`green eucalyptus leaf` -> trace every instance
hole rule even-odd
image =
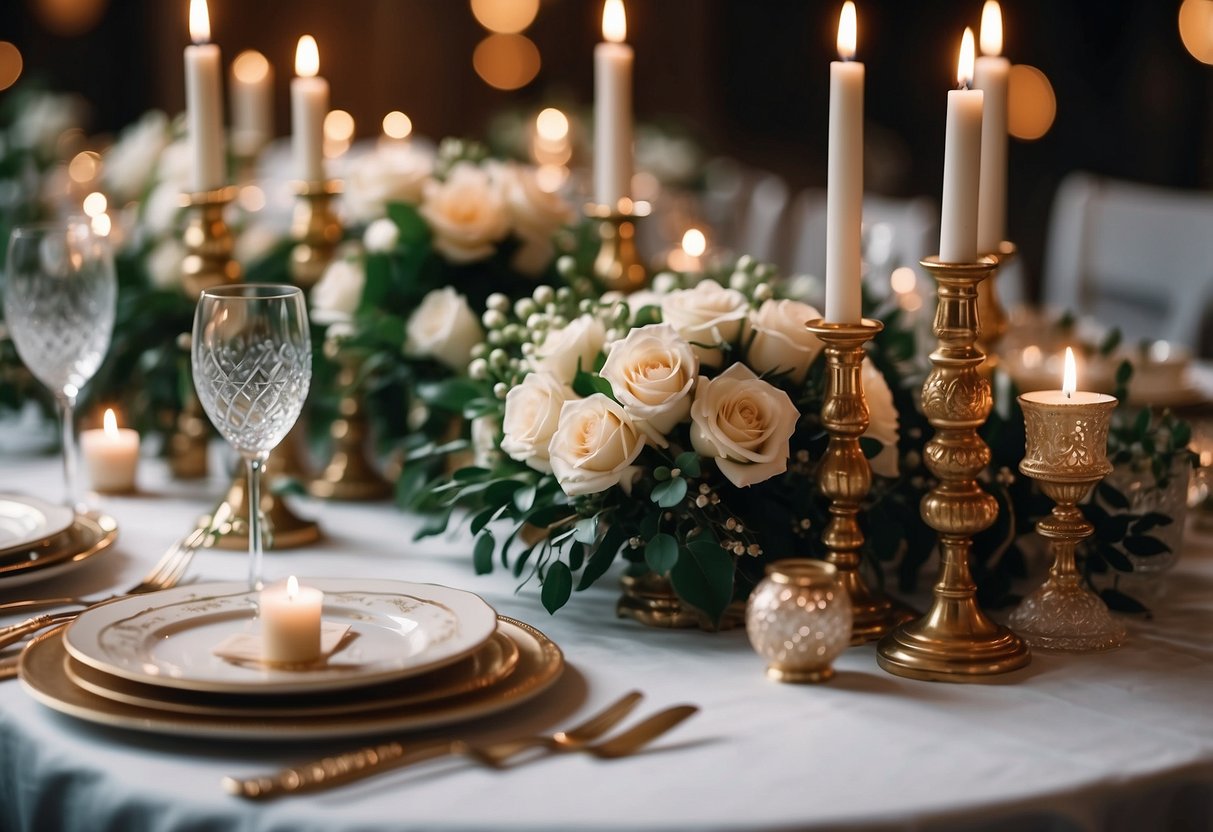
[[[699,455],[693,451],[689,451],[680,454],[676,457],[675,464],[682,472],[686,476],[694,478],[700,476],[701,472],[701,463]]]
[[[1100,482],[1097,488],[1098,495],[1102,500],[1114,509],[1127,510],[1130,508],[1130,502],[1124,494],[1105,480]]]
[[[568,553],[570,569],[574,571],[581,569],[585,560],[585,553],[586,547],[583,543],[574,541],[569,547]]]
[[[1143,408],[1138,413],[1134,420],[1132,429],[1134,437],[1139,441],[1145,438],[1149,429],[1150,419],[1150,413],[1148,408]]]
[[[414,536],[414,540],[419,540],[440,535],[446,531],[453,510],[453,506],[448,506],[427,517]]]
[[[663,482],[668,481],[671,477],[671,469],[666,466],[658,466],[653,471],[653,477],[658,482]]]
[[[618,525],[612,525],[607,530],[602,539],[594,549],[580,577],[577,587],[578,591],[582,591],[589,587],[606,572],[626,539],[626,532]]]
[[[1130,535],[1124,539],[1123,544],[1126,550],[1133,555],[1141,557],[1151,557],[1167,553],[1171,551],[1170,547],[1156,537],[1141,535]]]
[[[502,479],[491,484],[484,493],[484,500],[487,505],[496,506],[506,505],[512,502],[515,493],[527,484],[519,480],[511,479]]]
[[[575,524],[574,531],[574,539],[581,544],[592,545],[597,538],[598,530],[598,515],[581,519]],[[575,569],[579,567],[572,567]]]
[[[1180,419],[1174,426],[1171,431],[1171,449],[1176,450],[1185,448],[1189,445],[1191,438],[1192,430],[1191,423]]]
[[[476,538],[473,550],[473,563],[476,574],[481,575],[490,573],[493,569],[493,555],[496,543],[492,533],[485,531]]]
[[[662,508],[670,508],[676,506],[685,498],[688,488],[686,479],[674,478],[661,483],[654,487],[651,496],[652,501]]]
[[[536,486],[532,483],[526,483],[514,491],[512,496],[515,507],[522,512],[529,512],[534,505],[536,494]]]
[[[662,533],[655,536],[649,541],[645,548],[645,563],[656,573],[664,575],[678,562],[679,556],[678,542],[672,535]]]
[[[1140,602],[1119,590],[1111,588],[1107,588],[1100,591],[1100,596],[1112,611],[1139,614],[1149,613],[1149,609]]]
[[[1134,535],[1142,535],[1157,527],[1166,526],[1173,524],[1173,518],[1167,515],[1157,512],[1148,512],[1132,524],[1132,531]]]
[[[721,616],[731,600],[733,591],[734,565],[733,559],[716,542],[709,540],[697,540],[687,544],[670,573],[670,579],[675,591],[682,600],[704,612],[714,622],[719,622]]]
[[[1119,346],[1122,340],[1122,334],[1119,328],[1114,328],[1107,333],[1099,347],[1099,353],[1103,356],[1111,355],[1114,350]]]
[[[871,460],[881,453],[884,447],[883,443],[872,437],[864,436],[859,439],[860,447],[865,458]]]
[[[1130,361],[1126,360],[1122,360],[1122,362],[1118,365],[1115,376],[1116,384],[1121,387],[1126,387],[1131,379],[1133,374],[1133,367]]]
[[[568,565],[558,560],[551,563],[543,577],[541,593],[542,603],[549,613],[553,614],[569,600],[573,586],[572,575]]]
[[[1125,554],[1114,546],[1105,544],[1098,545],[1097,551],[1112,568],[1120,572],[1130,572],[1134,571],[1132,563]]]

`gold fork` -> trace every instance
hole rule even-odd
[[[246,779],[227,777],[221,783],[227,792],[250,799],[263,799],[324,789],[366,778],[375,774],[442,756],[471,752],[472,746],[460,739],[419,745],[411,748],[400,742],[390,742],[324,758],[301,766],[282,770],[271,776]],[[628,715],[643,697],[639,691],[632,691],[576,727],[552,734],[521,738],[485,747],[478,750],[509,745],[516,754],[529,748],[544,747],[552,750],[581,748],[602,736]]]

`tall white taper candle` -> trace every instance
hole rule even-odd
[[[985,97],[982,133],[980,187],[978,222],[978,250],[983,253],[995,252],[1006,235],[1008,120],[1008,88],[1010,65],[1008,59],[1000,55],[1002,48],[1002,19],[998,0],[987,0],[983,8],[979,38],[982,55],[976,59],[973,87],[983,91]]]
[[[292,123],[292,137],[297,177],[306,182],[319,182],[325,179],[323,151],[323,124],[329,108],[329,86],[327,81],[318,75],[319,63],[318,50],[315,40],[309,35],[304,35],[298,42],[296,54],[296,76],[291,83]]]
[[[206,0],[191,0],[189,12],[189,26],[192,44],[185,49],[184,60],[186,88],[187,128],[193,163],[191,186],[195,193],[223,187],[226,183],[225,147],[223,134],[220,51],[216,44],[210,43],[209,15]]]
[[[622,199],[630,196],[633,167],[632,81],[634,52],[626,43],[626,18],[622,0],[605,0],[603,11],[603,34],[605,41],[595,46],[595,126],[594,167],[595,199],[600,204],[614,207]]]
[[[830,63],[829,141],[828,150],[825,320],[834,323],[858,323],[861,319],[861,239],[863,192],[863,113],[865,66],[853,60],[856,51],[857,27],[855,7],[851,0],[844,3],[840,18],[837,43],[840,60]]]
[[[972,30],[966,28],[962,42],[957,76],[962,89],[949,91],[948,96],[939,260],[949,263],[969,263],[977,260],[977,233],[983,100],[983,91],[967,89],[972,79],[975,48]]]

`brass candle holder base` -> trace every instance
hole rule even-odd
[[[240,264],[233,259],[234,239],[224,217],[225,209],[235,196],[236,188],[227,186],[214,190],[182,195],[182,205],[186,208],[187,218],[182,238],[186,253],[182,266],[184,292],[195,301],[205,289],[225,284],[238,282],[241,278]]]
[[[705,630],[728,630],[745,624],[745,604],[740,602],[731,603],[722,617],[719,627],[715,627],[702,613],[683,604],[676,594],[667,578],[651,573],[638,576],[626,575],[622,578],[623,593],[616,605],[616,613],[619,618],[629,618],[647,626],[665,629],[682,629],[699,628]]]
[[[309,483],[308,490],[314,496],[327,499],[358,501],[382,500],[394,494],[394,487],[381,476],[366,456],[366,445],[369,429],[358,383],[358,376],[362,361],[361,357],[336,347],[329,349],[333,342],[326,343],[326,352],[341,364],[336,384],[344,391],[338,407],[339,416],[330,427],[332,446],[330,458],[321,475]]]
[[[977,339],[978,346],[987,358],[980,370],[989,378],[1000,361],[997,350],[999,344],[1009,328],[1009,321],[999,296],[997,285],[998,275],[1017,257],[1017,248],[1012,242],[1004,241],[999,246],[997,250],[986,255],[995,260],[996,266],[987,279],[978,284],[978,315],[979,325]]]
[[[922,410],[937,432],[924,449],[927,467],[940,483],[924,497],[920,508],[924,521],[939,534],[940,573],[930,608],[921,618],[898,627],[878,644],[878,663],[891,674],[918,679],[959,682],[972,681],[1024,667],[1030,660],[1029,648],[1019,636],[988,618],[977,604],[969,563],[973,535],[991,526],[998,517],[997,501],[978,486],[976,475],[990,463],[990,450],[977,433],[993,406],[989,382],[978,371],[985,357],[975,345],[979,325],[977,287],[995,267],[994,258],[982,257],[976,263],[950,264],[931,256],[920,263],[937,280],[938,303],[933,327],[940,345],[930,356],[934,368],[923,385]]]
[[[290,271],[293,283],[306,291],[317,283],[331,261],[344,233],[343,227],[333,207],[333,197],[341,191],[340,183],[335,180],[313,182],[301,182],[296,186],[299,196],[292,221],[291,234],[296,243],[291,252]]]
[[[294,514],[282,498],[275,494],[270,486],[274,480],[284,475],[279,460],[271,453],[263,471],[263,481],[266,486],[261,489],[262,530],[266,550],[297,548],[318,541],[322,535],[319,526],[315,521],[303,519]],[[247,479],[242,461],[227,493],[212,513],[210,524],[217,536],[215,546],[230,550],[248,550],[250,508]]]
[[[168,460],[171,473],[177,479],[202,479],[208,475],[208,451],[210,436],[210,424],[204,413],[200,402],[191,383],[181,411],[178,415],[175,428],[168,441]]]
[[[1023,600],[1010,617],[1010,623],[1034,648],[1075,652],[1106,650],[1122,646],[1126,636],[1125,626],[1114,618],[1102,599],[1083,585],[1075,560],[1076,546],[1095,531],[1076,505],[1113,469],[1105,457],[1110,414],[1117,404],[1113,397],[1079,393],[1079,399],[1062,404],[1044,402],[1040,393],[1020,396],[1027,432],[1027,454],[1019,467],[1022,473],[1037,480],[1045,494],[1056,502],[1050,516],[1037,523],[1037,533],[1049,541],[1054,558],[1047,581]]]
[[[891,602],[880,593],[870,588],[859,570],[864,536],[857,519],[860,507],[871,487],[871,468],[858,442],[869,426],[869,412],[862,385],[862,363],[865,355],[864,344],[884,328],[879,321],[865,319],[856,324],[829,323],[817,318],[806,325],[824,343],[827,365],[827,385],[821,421],[831,437],[819,470],[819,480],[822,492],[830,501],[831,519],[821,536],[828,553],[825,560],[835,566],[839,583],[849,594],[853,612],[851,644],[856,645],[879,639],[891,631],[897,622]]]
[[[586,217],[598,221],[599,249],[593,264],[593,275],[605,289],[628,293],[646,287],[648,278],[647,273],[636,247],[635,237],[637,220],[650,214],[650,206],[644,202],[635,202],[624,197],[615,206],[592,203],[585,205],[584,212]]]

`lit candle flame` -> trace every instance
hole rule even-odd
[[[980,47],[983,55],[997,56],[1001,54],[1003,37],[1001,8],[997,0],[986,0],[982,12],[980,28]]]
[[[310,35],[304,35],[299,39],[296,52],[295,63],[296,74],[301,77],[314,77],[318,74],[319,66],[318,48],[315,39]]]
[[[112,439],[118,437],[118,427],[115,413],[112,408],[106,408],[103,418],[103,427],[105,435]]]
[[[606,41],[614,43],[621,43],[625,41],[627,33],[626,16],[622,0],[605,0],[603,9],[602,24],[603,36]]]
[[[1068,399],[1071,397],[1077,386],[1076,381],[1076,366],[1072,348],[1067,347],[1065,354],[1062,390]]]
[[[975,53],[974,35],[971,28],[966,27],[962,40],[957,69],[957,80],[961,88],[968,89],[971,85],[974,73]]]
[[[704,232],[697,228],[690,228],[684,233],[681,245],[684,252],[690,257],[697,258],[703,255],[706,250],[706,238]]]
[[[243,83],[257,83],[266,77],[270,70],[268,61],[263,54],[255,50],[245,50],[238,55],[233,62],[232,69],[234,76]]]
[[[299,584],[297,579],[293,574],[287,579],[286,596],[288,601],[293,601],[299,595]]]
[[[840,59],[844,61],[852,61],[856,53],[857,37],[857,19],[855,6],[852,0],[846,0],[840,14],[837,39],[837,48]]]
[[[189,10],[189,28],[191,39],[195,44],[199,44],[209,42],[211,37],[207,0],[191,0]]]

